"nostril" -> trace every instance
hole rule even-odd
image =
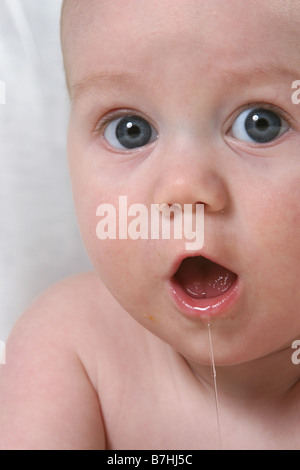
[[[181,205],[178,203],[163,203],[158,205],[159,206],[159,210],[162,214],[163,216],[165,215],[172,218],[173,217],[180,213],[181,213],[182,209]]]

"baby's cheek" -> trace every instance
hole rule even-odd
[[[299,253],[300,243],[300,193],[299,198],[297,197],[298,189],[294,192],[292,184],[287,192],[278,191],[278,196],[274,198],[273,204],[269,205],[268,209],[265,213],[265,220],[261,232],[266,233],[269,238],[269,244],[271,244],[273,250],[273,255],[278,256],[292,257]]]
[[[141,285],[144,283],[147,277],[147,272],[145,272],[145,264],[141,259],[145,259],[139,248],[139,242],[128,239],[123,240],[115,239],[99,239],[96,232],[96,226],[93,231],[92,227],[88,235],[88,239],[85,243],[88,254],[93,265],[97,273],[110,291],[117,297],[121,299],[125,297],[131,297],[132,299],[137,296],[143,289]]]
[[[282,309],[289,308],[287,304],[292,298],[285,296],[287,292],[297,292],[292,301],[299,303],[300,299],[298,285],[298,280],[300,276],[300,199],[297,198],[298,188],[293,188],[293,183],[291,180],[285,184],[278,185],[276,190],[262,195],[260,207],[252,213],[252,229],[248,231],[254,238],[248,242],[252,249],[249,258],[255,274],[257,270],[261,288],[263,293],[270,292],[270,296],[274,310],[277,305]]]
[[[247,227],[248,237],[251,237],[258,248],[264,248],[269,251],[273,250],[273,256],[281,255],[282,252],[288,253],[296,248],[298,250],[300,231],[300,190],[299,186],[300,176],[296,181],[283,175],[283,178],[278,178],[273,184],[269,184],[257,191],[259,197],[246,205],[244,213],[247,221]]]

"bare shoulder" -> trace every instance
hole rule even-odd
[[[49,288],[36,299],[16,324],[7,343],[6,362],[0,369],[0,449],[7,449],[82,449],[105,448],[105,435],[101,407],[96,389],[97,375],[97,357],[101,353],[99,346],[101,339],[110,323],[109,316],[105,315],[105,309],[112,310],[117,308],[115,302],[94,273],[84,273],[62,281]],[[105,325],[104,318],[109,318]]]
[[[95,273],[91,272],[86,272],[68,278],[58,282],[51,286],[37,297],[21,317],[13,329],[10,342],[14,343],[17,339],[18,344],[25,342],[32,348],[36,350],[53,345],[76,351],[79,357],[89,346],[94,347],[93,338],[95,338],[98,346],[101,342],[101,336],[107,337],[107,329],[114,329],[116,315],[122,321],[123,315],[119,315],[122,309]]]
[[[71,277],[53,285],[36,299],[16,324],[8,341],[6,353],[6,365],[0,366],[0,449],[90,449],[127,448],[129,444],[126,436],[130,436],[131,410],[136,408],[143,430],[145,415],[145,393],[137,396],[136,391],[137,379],[141,390],[147,390],[149,397],[157,396],[156,390],[160,384],[159,376],[163,376],[165,386],[169,368],[164,344],[132,318],[117,302],[95,274],[91,272]],[[119,426],[120,412],[120,403],[122,403],[124,419],[123,426]],[[146,437],[140,432],[140,446]]]

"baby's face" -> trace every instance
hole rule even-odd
[[[126,0],[86,0],[78,3],[79,9],[66,23],[71,28],[65,40],[67,69],[72,100],[69,134],[69,160],[76,208],[82,235],[94,267],[117,300],[135,319],[191,360],[208,362],[207,333],[204,317],[213,323],[217,362],[225,364],[243,362],[290,346],[292,341],[300,332],[300,107],[292,103],[292,82],[300,78],[300,11],[291,0],[276,1],[242,2],[238,0]],[[202,250],[187,251],[185,239],[132,239],[127,233],[127,239],[112,239],[100,240],[95,231],[101,215],[96,209],[103,204],[115,206],[118,220],[119,196],[127,196],[127,208],[139,202],[149,209],[154,204],[204,205],[205,242]]]

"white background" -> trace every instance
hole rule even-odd
[[[74,212],[66,155],[66,134],[69,104],[65,86],[59,39],[59,20],[61,0],[0,0],[0,80],[6,83],[6,104],[0,104],[0,340],[5,340],[17,319],[37,295],[54,282],[80,271],[90,269],[90,265],[81,241]]]

